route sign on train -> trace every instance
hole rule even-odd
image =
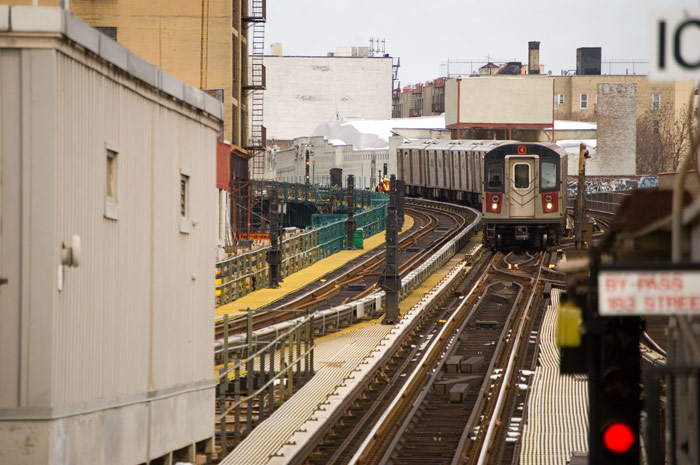
[[[691,269],[687,267],[672,269],[601,270],[598,275],[598,311],[601,316],[658,316],[687,314],[688,315],[700,315],[700,268]]]
[[[649,54],[650,60],[649,79],[655,81],[672,81],[686,79],[700,79],[700,9],[658,10],[652,13],[650,19],[650,45]]]

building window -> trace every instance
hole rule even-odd
[[[652,96],[652,110],[659,110],[660,108],[660,93],[653,93]]]
[[[652,133],[656,135],[660,134],[660,121],[658,120],[652,120]]]
[[[190,215],[190,192],[189,194],[190,186],[190,175],[181,171],[180,176],[180,233],[190,233],[190,223],[189,219]]]
[[[559,107],[564,105],[565,100],[564,99],[564,94],[558,93],[559,94],[555,94],[555,109],[559,108]]]
[[[580,96],[580,109],[587,109],[588,107],[588,95],[584,93],[583,92]]]
[[[105,199],[104,214],[105,218],[116,220],[118,219],[118,149],[114,147],[108,146],[106,147],[105,192]]]
[[[115,41],[117,41],[117,27],[96,27],[96,29],[108,37],[114,40]]]

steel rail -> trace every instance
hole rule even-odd
[[[508,360],[508,364],[502,381],[497,400],[480,453],[477,463],[479,465],[485,465],[489,457],[495,431],[496,423],[495,419],[499,417],[505,403],[512,380],[515,362],[520,350],[520,341],[522,337],[525,326],[528,322],[533,300],[537,293],[538,284],[541,273],[541,267],[542,263],[539,264],[536,278],[532,281],[532,287],[527,304],[521,317],[516,336],[512,346],[512,350]],[[545,260],[543,256],[541,261]]]
[[[372,453],[370,449],[378,439],[382,438],[382,432],[393,425],[396,417],[402,408],[401,404],[408,393],[409,389],[415,389],[416,379],[428,370],[432,369],[433,363],[429,362],[442,353],[444,348],[445,336],[453,333],[457,322],[457,318],[461,316],[465,306],[473,294],[486,278],[487,274],[482,274],[469,292],[462,300],[458,307],[450,316],[424,353],[413,372],[409,375],[398,393],[374,426],[351,459],[348,465],[353,465],[364,462],[365,454]]]

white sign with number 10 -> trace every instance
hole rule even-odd
[[[700,79],[700,9],[687,9],[685,10],[657,10],[652,13],[650,24],[650,60],[649,79],[656,81],[673,81],[685,79]]]

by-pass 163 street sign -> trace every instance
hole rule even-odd
[[[650,58],[649,79],[657,81],[672,81],[686,79],[700,79],[700,9],[687,9],[685,10],[657,10],[652,13],[650,24]]]
[[[642,270],[638,271],[630,270],[601,270],[598,275],[598,308],[600,316],[650,316],[677,315],[681,314],[700,315],[700,270]]]

